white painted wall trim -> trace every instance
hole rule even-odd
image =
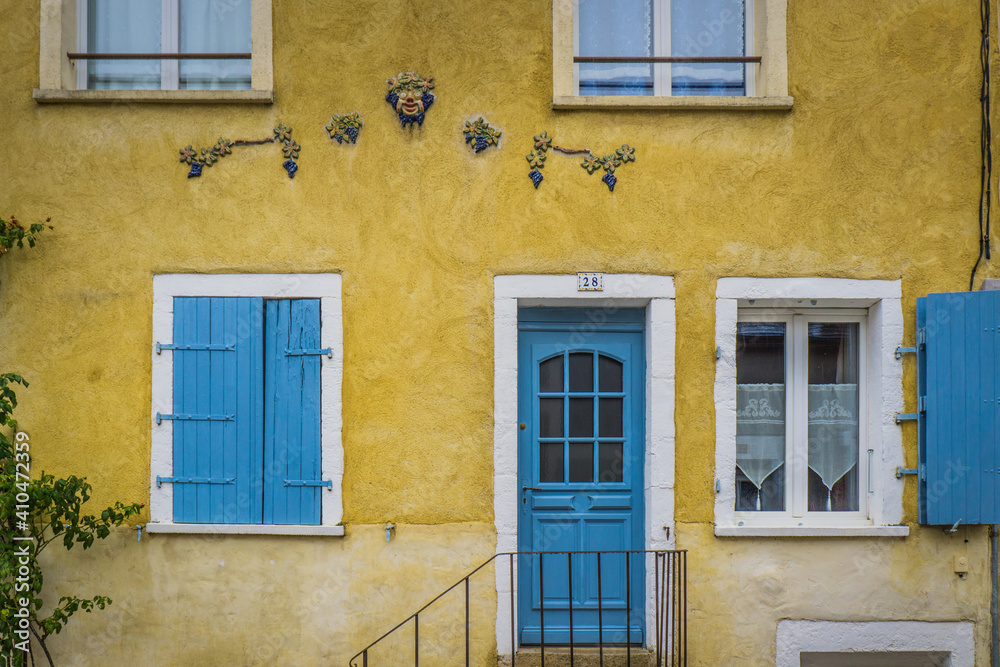
[[[195,524],[172,524],[173,501],[171,484],[156,485],[156,477],[172,475],[172,421],[166,420],[157,426],[155,414],[172,412],[173,354],[165,349],[159,356],[155,350],[155,343],[171,343],[173,335],[173,297],[178,296],[256,297],[271,298],[319,298],[321,307],[321,346],[333,349],[333,359],[321,358],[321,441],[323,478],[332,480],[333,487],[322,491],[322,530],[314,534],[342,534],[343,503],[341,490],[343,474],[342,411],[343,341],[342,283],[340,274],[167,274],[153,276],[153,339],[151,343],[152,375],[150,501],[151,522],[146,528],[151,532],[199,532],[191,529]],[[206,526],[206,532],[249,532],[272,534],[290,534],[281,527],[261,526],[252,530],[220,530],[220,526]]]
[[[902,438],[894,416],[903,409],[902,364],[895,357],[895,348],[901,344],[903,333],[900,281],[859,280],[818,278],[721,278],[717,285],[716,318],[716,344],[721,354],[716,363],[715,392],[716,427],[716,478],[719,484],[715,505],[716,536],[758,536],[763,533],[739,525],[735,515],[736,366],[735,355],[738,308],[752,305],[769,307],[864,308],[868,310],[867,345],[868,391],[867,396],[867,442],[872,451],[872,492],[868,497],[870,520],[847,522],[832,527],[828,522],[832,517],[825,517],[824,530],[834,529],[828,534],[857,535],[857,528],[895,526],[902,520],[903,480],[895,478],[895,469],[903,465]],[[773,534],[795,535],[807,526],[769,526]],[[893,532],[878,531],[879,535],[898,536],[904,527],[897,527]],[[867,480],[862,480],[863,490]]]
[[[974,623],[970,621],[944,622],[898,621],[852,622],[796,620],[782,620],[778,623],[776,639],[776,667],[799,667],[801,652],[950,652],[950,667],[975,667]]]
[[[519,492],[517,484],[517,394],[518,306],[570,306],[599,308],[645,307],[646,382],[645,451],[645,529],[647,549],[674,549],[674,439],[675,317],[673,277],[636,274],[605,274],[603,292],[576,292],[578,278],[574,275],[526,275],[496,276],[494,280],[494,509],[498,553],[516,551]],[[509,655],[517,648],[510,643],[510,573],[506,560],[500,559],[495,570],[498,599],[495,629],[499,655]],[[651,557],[647,563],[647,627],[655,615],[653,603],[654,576]],[[669,540],[664,529],[669,528]]]

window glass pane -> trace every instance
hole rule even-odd
[[[250,0],[179,0],[180,23],[179,32],[180,51],[188,53],[251,52]],[[179,89],[249,89],[251,85],[251,60],[178,60],[179,74]]]
[[[539,365],[539,392],[563,392],[563,356],[557,356],[541,362]]]
[[[593,482],[593,443],[588,442],[584,443],[569,443],[569,482]]]
[[[745,56],[745,6],[743,0],[673,0],[670,4],[671,20],[671,55],[688,57]],[[745,95],[745,76],[746,66],[742,64],[682,64],[676,63],[671,65],[673,95],[698,95],[705,96],[734,95]]]
[[[540,426],[539,433],[540,437],[562,437],[564,424],[563,417],[563,398],[543,398],[539,400],[539,412]]]
[[[88,36],[87,51],[91,53],[161,53],[161,0],[90,0],[88,4],[87,25]],[[87,60],[87,88],[92,89],[160,89],[160,60]]]
[[[653,0],[579,0],[577,55],[594,57],[605,56],[652,56],[653,41],[652,36]],[[579,73],[579,95],[653,95],[652,65],[634,63],[588,64],[582,63],[577,65]]]
[[[599,390],[602,392],[621,392],[623,389],[623,367],[622,363],[612,358],[601,355],[599,358]]]
[[[570,437],[592,437],[594,429],[593,424],[594,416],[593,412],[594,398],[569,398],[569,433]]]
[[[736,405],[737,409],[736,464],[737,510],[784,511],[784,483],[767,485],[765,498],[765,483],[783,466],[785,458],[785,323],[742,322],[737,325],[736,353],[737,379]]]
[[[599,443],[599,473],[598,482],[605,483],[615,483],[623,481],[623,447],[622,443]]]
[[[564,482],[564,468],[563,443],[540,443],[539,448],[539,453],[540,459],[539,464],[539,482]]]
[[[589,353],[571,353],[569,356],[569,391],[574,392],[590,392],[594,391],[593,373],[593,354]]]
[[[810,323],[808,329],[808,425],[809,511],[859,511],[860,502],[857,485],[859,454],[859,323]]]
[[[599,399],[599,433],[600,437],[623,437],[623,399],[619,398],[605,398],[603,397]]]

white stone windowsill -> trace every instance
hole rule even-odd
[[[244,535],[325,536],[336,537],[345,536],[345,526],[287,525],[240,524],[148,523],[145,528],[148,533],[170,534],[229,535]]]
[[[237,90],[76,90],[54,89],[33,89],[33,98],[38,104],[57,103],[161,103],[204,104],[226,103],[249,104],[272,104],[274,100],[273,90],[257,90],[253,89]]]
[[[552,103],[553,109],[634,109],[686,110],[783,111],[791,110],[793,106],[793,98],[789,96],[628,96],[566,96],[554,95]]]
[[[889,526],[715,526],[715,535],[719,537],[905,537],[909,535],[909,525],[891,525]]]

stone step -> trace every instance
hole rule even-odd
[[[655,667],[655,653],[641,647],[631,647],[631,659],[629,663],[626,648],[621,646],[604,647],[603,667]],[[598,667],[602,665],[599,648],[588,646],[586,647],[574,647],[573,656],[573,667]],[[570,667],[570,647],[545,647],[545,667]],[[515,657],[515,667],[541,667],[541,651],[539,647],[527,647],[517,650]],[[510,667],[510,660],[508,656],[498,661],[498,667]]]

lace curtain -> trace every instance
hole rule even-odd
[[[858,400],[858,384],[823,384],[808,386],[808,465],[821,479],[827,490],[827,510],[830,504],[830,489],[858,463],[859,443]],[[759,490],[766,479],[785,462],[785,433],[786,401],[785,384],[738,384],[737,389],[737,466],[757,489],[759,510]]]
[[[161,2],[152,0],[90,0],[88,4],[87,26],[88,34],[88,51],[94,53],[137,53],[161,51]],[[160,89],[160,60],[90,60],[87,65],[88,89]]]
[[[251,52],[250,0],[221,2],[217,0],[180,0],[180,51],[191,53],[234,52]],[[251,84],[251,66],[249,60],[181,60],[179,64],[179,89],[249,89]]]

